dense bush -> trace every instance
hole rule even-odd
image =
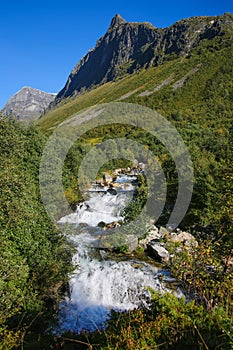
[[[0,143],[1,147],[0,160],[0,247],[1,251],[0,266],[0,335],[4,338],[1,346],[9,350],[12,344],[20,342],[26,330],[36,315],[40,318],[40,327],[39,332],[43,330],[43,313],[48,306],[51,312],[54,313],[53,306],[58,299],[62,285],[66,282],[70,264],[70,250],[64,238],[50,221],[40,200],[39,193],[38,173],[40,157],[45,141],[44,137],[32,127],[27,128],[16,122],[0,118]]]

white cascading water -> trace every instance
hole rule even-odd
[[[69,239],[73,242],[77,249],[76,253],[73,257],[73,262],[78,265],[78,269],[74,271],[73,275],[69,282],[70,294],[61,305],[59,328],[61,332],[65,331],[80,332],[84,330],[90,331],[103,328],[103,327],[110,315],[111,310],[128,310],[136,308],[149,302],[150,296],[148,289],[150,287],[155,290],[163,291],[167,289],[162,285],[158,278],[158,269],[148,264],[137,261],[117,261],[93,258],[93,252],[98,245],[98,238],[101,228],[96,228],[93,233],[93,227],[97,226],[99,222],[110,223],[121,219],[120,212],[126,203],[129,197],[126,190],[121,192],[121,186],[116,195],[101,191],[96,191],[96,187],[92,187],[94,192],[90,191],[90,199],[79,205],[75,213],[61,219],[59,223],[86,224],[92,228],[92,233],[88,233],[88,227],[84,227],[79,234],[69,235]],[[123,176],[116,179],[120,184],[124,184],[128,181],[131,185],[133,178]],[[129,186],[129,190],[133,189]]]

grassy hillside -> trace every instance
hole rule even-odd
[[[199,223],[209,224],[215,221],[215,204],[221,194],[224,185],[223,174],[229,166],[231,135],[231,126],[233,114],[233,64],[233,40],[229,34],[209,40],[205,40],[185,58],[172,59],[160,66],[147,69],[113,82],[100,86],[73,99],[66,99],[54,109],[50,111],[38,121],[38,127],[47,134],[52,133],[59,124],[65,120],[70,118],[82,109],[102,103],[116,101],[134,103],[149,107],[159,112],[173,123],[182,136],[191,154],[194,165],[195,175],[195,183],[193,199],[185,221],[188,226]],[[89,146],[96,140],[101,141],[107,135],[115,136],[113,132],[107,129],[94,131],[87,137]],[[156,140],[150,142],[148,136],[132,131],[127,130],[127,135],[135,139],[139,137],[152,151],[156,144]],[[174,175],[174,168],[171,172],[170,161],[166,151],[161,149],[159,153],[161,162],[166,174],[170,173]],[[67,184],[67,192],[72,193],[72,188],[77,192],[77,186]],[[118,135],[124,136],[126,131],[118,131]],[[72,156],[69,162],[69,167],[72,167]],[[171,201],[175,188],[172,188]],[[72,170],[74,176],[78,171]],[[171,181],[170,187],[174,187]],[[73,196],[76,201],[77,196]],[[77,156],[73,157],[77,160]]]
[[[83,109],[97,104],[115,101],[134,102],[155,109],[175,122],[179,119],[183,121],[202,124],[204,118],[206,123],[213,121],[214,125],[219,119],[219,125],[222,118],[232,116],[232,71],[233,45],[232,38],[229,36],[218,37],[211,40],[204,40],[199,47],[192,51],[190,56],[169,61],[160,66],[147,69],[135,74],[129,75],[122,79],[102,85],[88,92],[83,93],[73,99],[67,99],[58,105],[55,109],[50,111],[38,121],[38,126],[47,133],[51,133],[54,128],[61,122]],[[139,96],[144,92],[146,96]],[[158,91],[154,92],[155,87]]]

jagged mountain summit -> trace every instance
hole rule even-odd
[[[58,94],[54,103],[56,103],[65,98],[76,95],[97,85],[118,79],[126,74],[133,73],[141,69],[159,65],[176,57],[182,56],[187,57],[193,48],[197,47],[203,39],[210,39],[222,35],[233,28],[233,15],[228,12],[220,16],[206,16],[184,19],[167,28],[156,28],[151,23],[145,22],[141,23],[133,22],[127,22],[118,14],[113,18],[109,27],[105,35],[98,40],[95,47],[86,54],[78,63],[71,73],[64,88]]]
[[[125,24],[126,23],[125,19],[120,15],[118,14],[114,16],[112,20],[109,28],[110,30],[115,28],[122,24]]]
[[[49,93],[30,87],[25,86],[10,98],[2,110],[3,115],[15,117],[19,120],[25,121],[38,118],[55,98],[56,94]]]

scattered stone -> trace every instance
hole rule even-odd
[[[178,229],[177,233],[170,234],[170,236],[168,236],[168,240],[171,242],[176,243],[180,243],[184,246],[189,247],[196,247],[198,244],[193,235],[187,232],[182,231]]]
[[[104,227],[104,231],[105,230],[112,228],[116,228],[121,226],[119,222],[118,221],[114,221],[114,222],[108,224],[104,224],[103,229]]]
[[[96,185],[97,184],[102,187],[106,186],[104,184],[104,179],[99,179],[96,181]]]
[[[122,169],[120,168],[116,169],[115,169],[113,174],[115,175],[113,176],[117,176],[121,174],[122,173]]]
[[[121,184],[116,182],[115,182],[111,184],[111,187],[114,188],[120,188],[121,186]]]

